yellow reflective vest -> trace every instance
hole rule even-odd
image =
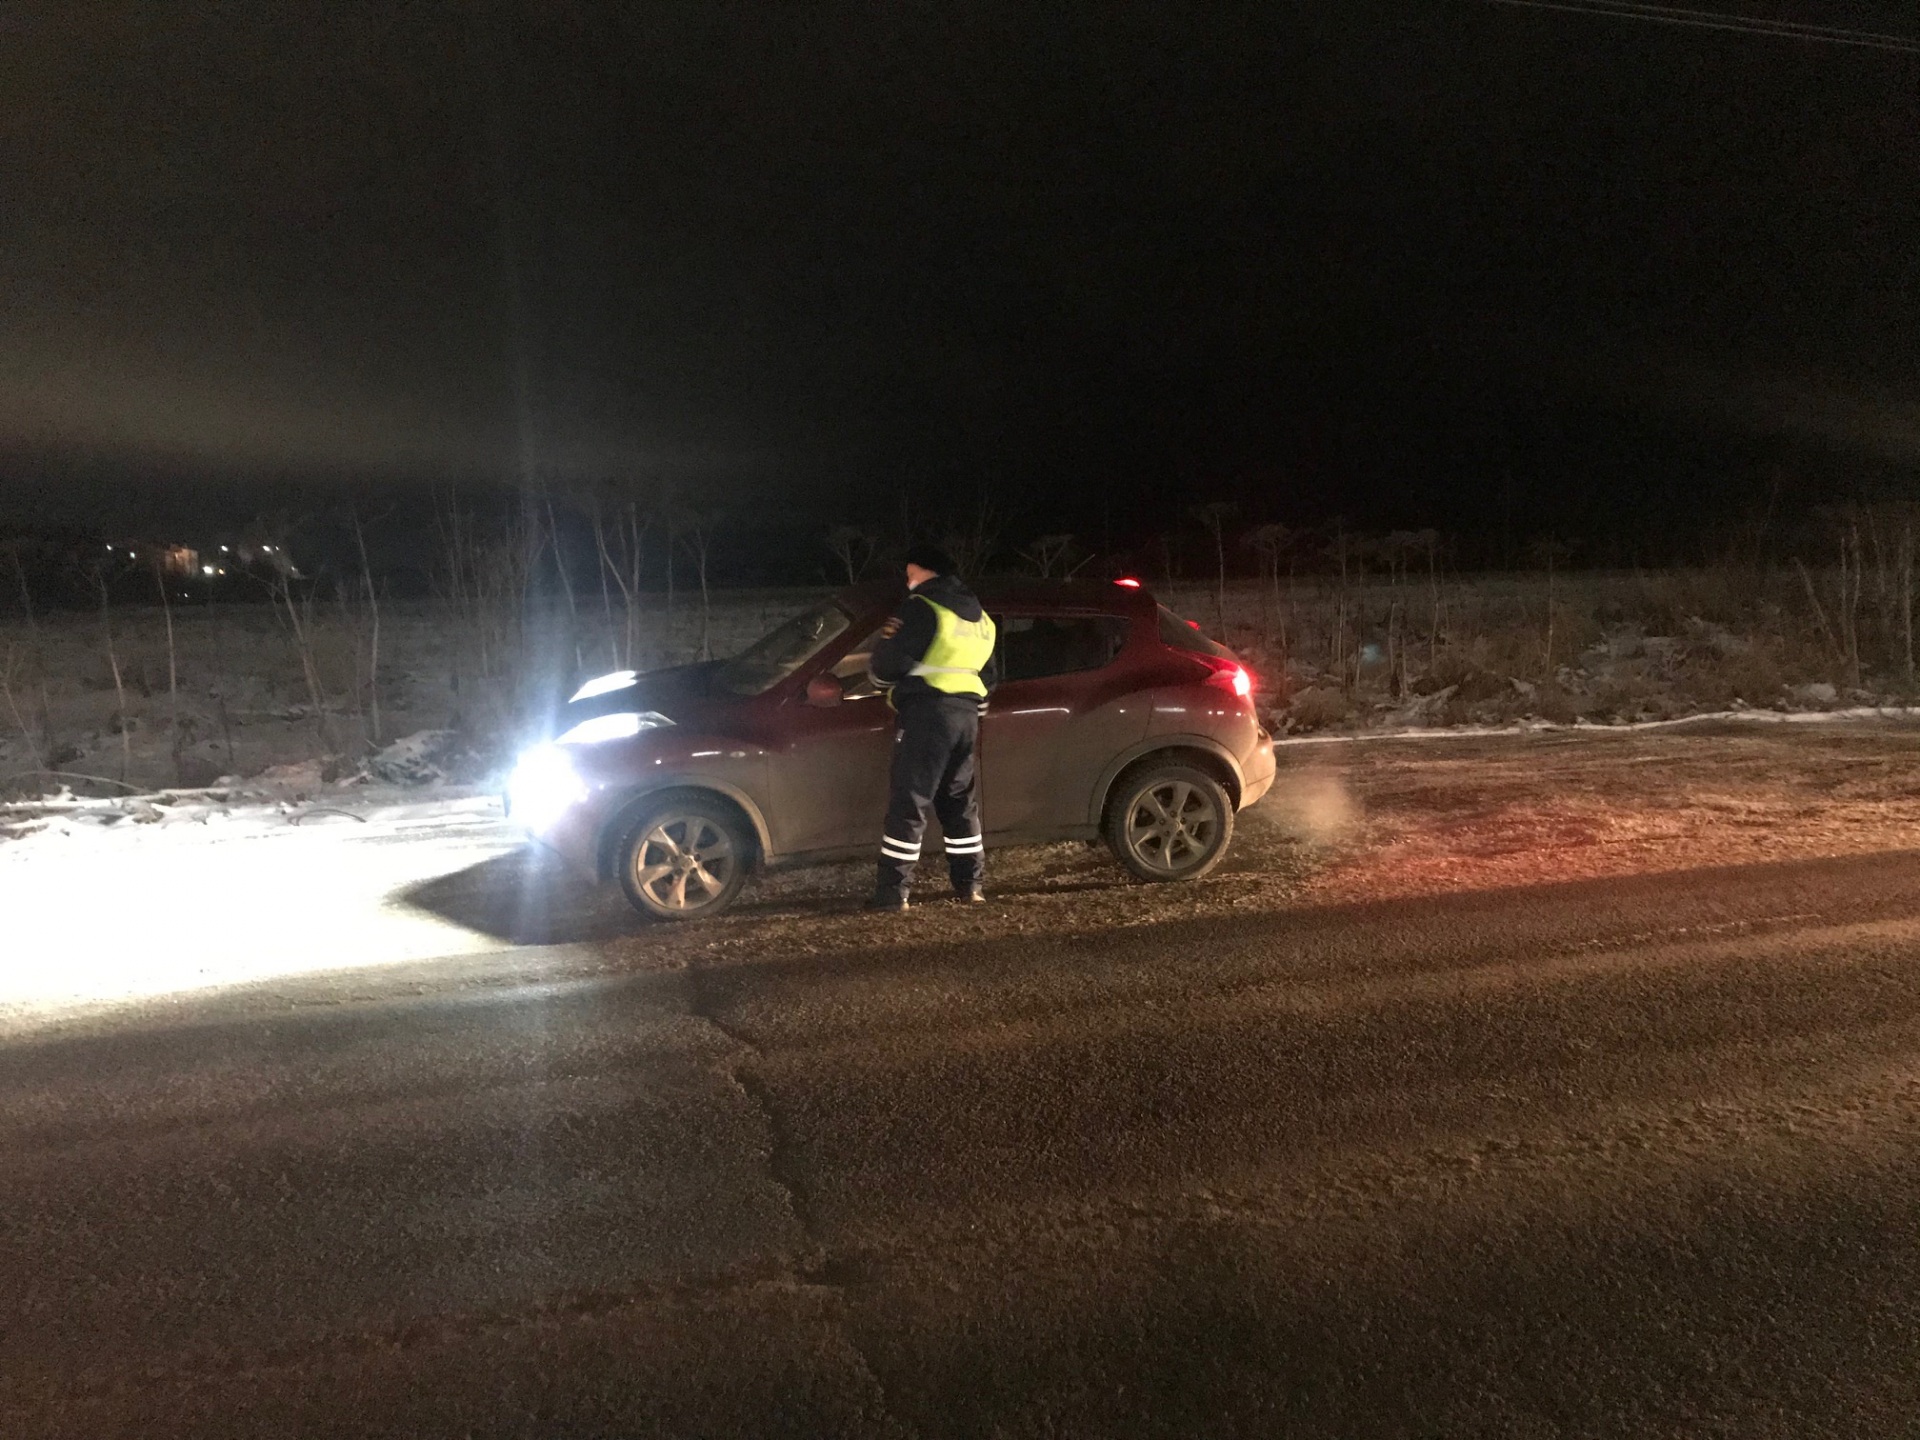
[[[920,594],[912,596],[932,607],[936,618],[936,633],[921,659],[910,667],[909,674],[921,678],[928,686],[945,694],[985,697],[988,691],[979,674],[991,660],[997,634],[992,619],[983,613],[978,621],[963,620],[957,613]]]

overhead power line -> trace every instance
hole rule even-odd
[[[1920,55],[1920,38],[1840,27],[1625,0],[1485,0],[1489,3],[1512,7],[1629,19],[1674,26],[1759,35]]]

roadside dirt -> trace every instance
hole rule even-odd
[[[949,902],[938,866],[908,917],[871,917],[856,909],[872,878],[867,864],[826,867],[767,877],[729,917],[693,927],[637,927],[613,947],[627,964],[674,963],[714,952],[771,947],[803,953],[854,946],[867,937],[910,935],[930,943],[1024,933],[1083,936],[1170,920],[1769,861],[1920,847],[1920,723],[1874,721],[1763,726],[1720,722],[1655,731],[1559,731],[1469,739],[1371,740],[1281,748],[1281,777],[1265,801],[1240,816],[1229,860],[1207,880],[1177,887],[1135,884],[1100,847],[1076,844],[996,853],[990,860],[991,905],[974,909]]]
[[[1097,947],[1121,930],[1215,917],[1273,915],[1332,905],[1920,847],[1920,723],[1877,720],[1794,724],[1706,724],[1654,731],[1593,731],[1285,745],[1274,792],[1239,818],[1229,860],[1204,882],[1166,886],[1135,884],[1099,845],[1074,844],[991,853],[988,905],[966,908],[948,899],[937,858],[908,916],[871,916],[858,908],[873,879],[866,861],[778,874],[757,882],[729,916],[683,926],[641,922],[614,887],[589,887],[543,851],[523,845],[485,798],[405,800],[345,791],[278,806],[233,807],[105,828],[65,820],[0,848],[0,899],[12,894],[4,940],[59,949],[63,966],[0,972],[0,1018],[14,1008],[37,1025],[63,1015],[220,985],[238,1005],[282,1004],[294,990],[316,1003],[418,986],[487,986],[539,979],[672,970],[755,956],[797,961],[873,946],[943,946],[1023,937]],[[144,927],[130,950],[123,932],[80,925],[104,872],[122,875],[120,915],[192,917],[184,926]]]
[[[1353,799],[1355,823],[1316,857],[1300,899],[1350,901],[1920,847],[1920,724],[1878,721],[1854,724],[1765,726],[1719,722],[1652,732],[1551,732],[1491,740],[1346,745],[1332,781]]]

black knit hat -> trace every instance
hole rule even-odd
[[[922,543],[909,546],[904,557],[906,564],[913,565],[940,575],[954,575],[957,570],[957,563],[952,556],[936,545]]]

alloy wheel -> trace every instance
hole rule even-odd
[[[632,851],[632,885],[661,911],[685,915],[700,911],[724,897],[740,863],[733,840],[711,817],[677,812],[658,816]]]
[[[1181,779],[1169,779],[1145,789],[1134,797],[1127,814],[1123,839],[1129,852],[1145,869],[1164,875],[1173,875],[1200,862],[1217,842],[1219,823],[1215,808],[1199,787]]]

